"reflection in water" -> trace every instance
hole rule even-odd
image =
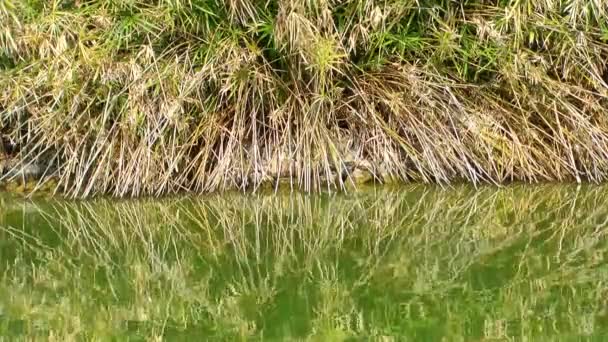
[[[23,203],[4,199],[0,207],[0,336],[53,336],[59,339],[145,337],[276,340],[303,339],[320,340],[369,339],[476,340],[516,338],[604,336],[608,319],[608,268],[605,260],[607,248],[608,188],[563,186],[515,186],[504,189],[459,187],[451,189],[415,186],[397,189],[372,190],[348,195],[226,195],[203,198],[128,201],[48,202]]]

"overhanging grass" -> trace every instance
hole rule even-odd
[[[351,164],[371,172],[379,180],[447,182],[457,179],[475,182],[538,181],[604,181],[608,170],[608,83],[608,4],[599,0],[406,1],[402,0],[272,0],[264,1],[242,0],[76,0],[70,1],[0,0],[0,101],[3,147],[11,146],[20,161],[42,160],[56,166],[60,189],[74,196],[108,193],[116,195],[154,195],[189,190],[198,192],[236,188],[242,189],[288,177],[290,185],[307,191],[343,186],[351,180],[333,176]]]

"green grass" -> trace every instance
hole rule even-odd
[[[453,341],[590,339],[601,340],[606,334],[608,276],[605,257],[608,250],[606,226],[607,187],[575,187],[523,186],[504,189],[461,187],[449,190],[427,187],[408,187],[399,191],[360,192],[352,196],[243,196],[237,195],[119,202],[102,199],[83,202],[0,202],[0,335],[10,338],[65,341],[76,340],[174,340],[253,341],[446,340]]]
[[[605,181],[608,170],[608,83],[608,4],[599,0],[472,0],[468,1],[386,0],[224,0],[0,0],[0,102],[2,146],[14,146],[15,157],[23,163],[40,160],[53,165],[61,192],[76,196],[103,194],[130,196],[254,188],[266,183],[283,184],[308,191],[343,188],[354,179],[334,175],[350,163],[373,174],[378,181],[450,182],[455,180],[472,182]]]

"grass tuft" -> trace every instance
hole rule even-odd
[[[605,118],[608,101],[608,5],[600,0],[536,1],[509,0],[505,1],[279,0],[268,1],[162,0],[149,1],[81,0],[26,1],[0,0],[0,132],[3,158],[17,159],[21,164],[44,163],[58,180],[58,190],[74,197],[108,193],[117,196],[159,195],[187,191],[202,192],[230,189],[254,189],[267,183],[306,190],[343,189],[356,181],[355,173],[369,173],[376,181],[475,182],[604,181],[608,175],[608,123]]]

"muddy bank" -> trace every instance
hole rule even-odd
[[[10,156],[3,153],[0,157],[0,190],[17,193],[29,193],[35,191],[42,191],[46,192],[53,191],[57,185],[57,172],[51,164],[43,161],[22,161],[16,156]]]
[[[39,191],[59,193],[63,192],[58,186],[62,177],[70,177],[62,174],[60,169],[47,162],[41,160],[35,161],[21,161],[18,156],[9,156],[5,154],[0,159],[0,190],[16,193],[30,193]],[[318,190],[329,189],[339,190],[353,189],[360,185],[371,183],[383,183],[394,182],[394,177],[385,172],[381,172],[373,169],[370,163],[364,160],[349,160],[342,163],[338,167],[332,166],[323,169],[312,177],[318,181]],[[300,181],[291,171],[294,166],[287,163],[273,164],[268,162],[257,172],[251,172],[246,175],[245,187],[234,186],[235,190],[254,191],[259,188],[265,189],[282,187],[291,188]]]

